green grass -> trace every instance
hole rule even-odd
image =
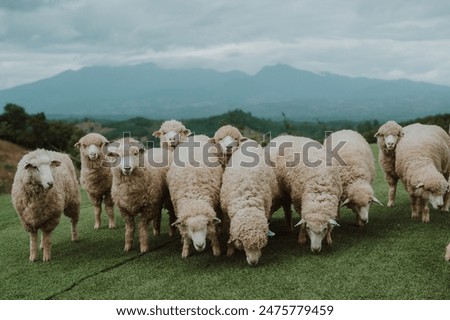
[[[169,238],[167,234],[167,218],[165,214],[162,234],[158,237],[151,237],[151,251],[143,255],[138,254],[137,247],[130,253],[123,253],[124,224],[122,218],[116,213],[118,228],[114,230],[106,229],[107,219],[103,216],[103,228],[94,232],[92,209],[84,192],[79,227],[80,242],[74,243],[70,242],[70,229],[68,219],[64,217],[53,235],[53,260],[48,263],[28,261],[29,240],[28,235],[23,229],[7,195],[0,196],[0,299],[7,299],[361,299],[450,299],[450,264],[443,260],[444,247],[450,239],[450,214],[431,210],[431,222],[426,225],[410,219],[409,200],[403,188],[399,187],[396,207],[390,208],[375,206],[371,208],[370,223],[363,228],[356,227],[354,214],[345,209],[340,220],[341,227],[335,230],[333,247],[324,247],[319,255],[312,254],[308,247],[303,248],[296,245],[297,233],[286,233],[282,213],[277,213],[271,227],[276,234],[269,242],[257,267],[248,266],[242,251],[230,258],[223,255],[217,258],[213,257],[209,246],[204,253],[195,253],[187,259],[181,259],[181,246],[179,237]],[[374,185],[377,197],[385,204],[387,197],[387,187],[377,163],[377,177]]]

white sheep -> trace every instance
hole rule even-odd
[[[41,248],[43,249],[43,261],[51,261],[51,234],[58,224],[62,213],[71,219],[71,238],[73,242],[78,239],[77,228],[80,209],[80,192],[74,166],[68,155],[42,149],[38,149],[23,156],[18,165],[12,188],[12,202],[24,228],[30,235],[30,261],[35,261],[38,254],[37,244],[38,230],[42,230]]]
[[[181,143],[186,141],[187,137],[191,135],[191,131],[184,126],[180,121],[174,120],[168,120],[163,122],[159,130],[155,131],[152,135],[159,138],[161,143],[161,147],[173,150],[177,145]]]
[[[342,130],[333,133],[325,139],[324,144],[328,150],[336,149],[337,154],[331,163],[338,168],[343,189],[341,206],[348,206],[356,215],[356,222],[358,226],[362,226],[369,221],[369,207],[372,202],[382,205],[380,201],[374,196],[372,185],[375,175],[374,157],[370,147],[366,140],[358,133],[352,130]]]
[[[253,265],[257,264],[262,253],[261,250],[267,245],[269,232],[268,221],[271,215],[272,200],[278,196],[279,192],[274,169],[265,163],[263,149],[254,140],[248,140],[241,145],[241,148],[234,152],[230,159],[224,172],[220,196],[222,212],[230,221],[229,229],[228,254],[230,256],[234,254],[235,248],[245,251],[246,257],[248,264]]]
[[[398,182],[399,178],[395,170],[395,150],[396,146],[403,136],[403,130],[401,126],[394,121],[388,121],[380,127],[374,136],[377,138],[377,143],[379,150],[379,161],[384,173],[385,179],[388,184],[389,188],[388,201],[387,206],[390,207],[394,206],[395,202],[397,182]]]
[[[182,237],[183,248],[182,249],[182,258],[189,256],[189,251],[190,243],[193,242],[194,248],[198,251],[203,251],[206,246],[206,238],[210,239],[214,255],[219,256],[221,252],[216,228],[216,224],[221,222],[217,215],[220,210],[220,204],[219,197],[223,170],[217,156],[217,147],[209,142],[210,138],[203,135],[198,135],[189,138],[187,142],[181,144],[174,150],[174,159],[171,164],[167,176],[167,181],[172,201],[177,219],[173,225],[178,227]]]
[[[247,140],[236,127],[229,125],[224,125],[218,129],[215,133],[213,137],[210,141],[212,143],[217,143],[219,146],[219,154],[222,158],[223,165],[226,165],[230,158],[233,153],[239,148],[240,144]]]
[[[111,171],[109,167],[103,165],[106,159],[105,149],[109,143],[105,137],[96,133],[89,133],[81,138],[74,146],[79,149],[80,153],[81,164],[80,181],[81,185],[87,192],[91,203],[94,207],[94,218],[95,220],[94,229],[99,229],[101,225],[101,220],[102,202],[104,201],[106,210],[109,220],[109,228],[115,228],[114,205],[111,195],[112,177]]]
[[[445,257],[444,257],[446,261],[450,261],[450,243],[449,243],[446,248]]]
[[[327,164],[325,151],[320,143],[308,138],[285,135],[271,140],[269,148],[270,160],[276,164],[276,173],[277,179],[284,193],[290,197],[295,209],[301,216],[301,221],[295,225],[301,227],[299,238],[300,245],[306,244],[306,233],[311,241],[311,250],[318,253],[321,249],[321,242],[326,237],[327,244],[332,245],[331,235],[333,227],[340,225],[335,220],[338,214],[340,200],[342,193],[342,188],[337,168]]]
[[[161,218],[161,212],[164,201],[167,195],[165,192],[165,179],[164,166],[158,166],[152,165],[149,154],[141,143],[131,138],[127,137],[119,140],[110,145],[108,155],[114,158],[114,162],[110,164],[113,177],[113,182],[111,192],[113,200],[119,209],[125,221],[125,242],[124,251],[128,251],[132,249],[135,226],[135,217],[140,215],[139,228],[140,253],[149,251],[148,236],[148,231],[149,223],[153,220],[153,231],[155,235],[159,235],[159,222]]]
[[[422,222],[426,223],[429,222],[429,214],[428,201],[435,210],[439,208],[445,211],[449,211],[450,199],[449,183],[450,169],[450,136],[440,127],[433,125],[412,124],[403,128],[404,135],[397,145],[396,150],[396,171],[410,196],[412,216],[413,219],[419,218],[420,213],[422,213]]]

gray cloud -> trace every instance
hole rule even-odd
[[[118,65],[153,61],[166,67],[206,67],[222,70],[239,69],[253,74],[266,64],[283,63],[318,72],[325,71],[347,75],[386,78],[406,78],[450,85],[450,67],[447,56],[450,51],[450,3],[446,1],[411,1],[389,0],[372,1],[344,0],[337,1],[293,0],[278,1],[270,0],[215,0],[126,1],[122,0],[13,1],[7,0],[0,3],[0,89],[50,76],[69,68],[76,69],[89,65],[103,64]]]

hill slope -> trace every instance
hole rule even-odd
[[[392,81],[362,78],[352,78],[325,73],[319,74],[300,70],[284,65],[267,66],[253,76],[238,71],[228,72],[220,72],[204,69],[163,69],[151,63],[132,66],[108,67],[88,67],[75,71],[67,71],[53,77],[13,88],[0,91],[0,104],[13,103],[24,105],[29,113],[44,112],[49,115],[104,116],[143,116],[151,118],[196,118],[220,114],[238,107],[259,117],[281,119],[282,111],[290,118],[296,120],[359,120],[376,118],[382,120],[392,118],[403,120],[444,112],[450,108],[450,87],[402,80]]]
[[[17,164],[25,153],[27,153],[27,150],[17,145],[7,141],[0,139],[0,194],[10,192],[15,173],[16,172]]]

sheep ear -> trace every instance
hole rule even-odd
[[[61,161],[57,160],[52,160],[51,162],[51,166],[53,167],[57,167],[61,166]]]
[[[222,222],[221,221],[220,219],[215,217],[214,219],[213,217],[213,222],[214,224],[218,224]]]
[[[304,219],[301,219],[294,227],[294,228],[298,226],[300,226],[307,223],[306,222]]]
[[[79,148],[80,146],[80,142],[78,141],[79,142],[75,143],[74,147]]]
[[[191,135],[192,133],[189,129],[185,129],[184,131],[183,129],[183,133],[186,137]]]
[[[209,139],[208,143],[215,144],[216,142],[215,138],[210,138],[212,139]]]
[[[403,137],[404,136],[404,132],[403,129],[402,129],[399,134],[399,137]]]
[[[372,200],[373,202],[381,206],[383,206],[383,204],[374,196],[373,195]]]
[[[424,183],[423,182],[419,182],[415,187],[415,189],[423,188],[424,187]]]
[[[159,137],[161,136],[161,131],[157,130],[158,131],[153,132],[152,136]]]
[[[241,143],[246,141],[249,139],[246,137],[241,137],[240,140]]]
[[[374,136],[375,137],[377,137],[381,134],[378,132],[376,132]]]
[[[333,219],[329,219],[328,222],[329,224],[336,227],[340,227],[340,225],[336,222],[337,221]]]
[[[25,164],[24,168],[28,170],[28,169],[32,168],[36,167],[35,166],[31,164],[31,163],[27,161]]]
[[[341,203],[340,207],[342,207],[350,203],[350,202],[349,198],[347,198]]]
[[[173,227],[178,227],[181,223],[181,221],[178,221],[178,220],[174,222],[170,225]]]
[[[275,233],[273,231],[269,230],[268,231],[268,235],[267,233],[268,237],[274,237],[275,235]]]

